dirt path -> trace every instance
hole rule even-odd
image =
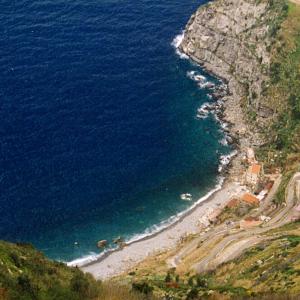
[[[300,0],[290,0],[290,2],[300,5]]]
[[[176,256],[170,258],[168,261],[169,266],[176,267],[185,264],[188,257],[198,251],[207,253],[193,265],[192,269],[196,270],[198,273],[208,271],[227,261],[231,260],[241,255],[244,250],[260,242],[269,238],[263,234],[272,229],[280,227],[291,221],[293,207],[299,203],[300,201],[295,193],[295,186],[300,179],[300,173],[296,173],[289,183],[286,195],[286,205],[278,209],[271,220],[261,226],[246,230],[238,229],[235,228],[237,224],[233,223],[220,225],[192,241],[183,248],[179,252]],[[268,210],[272,200],[277,191],[281,181],[281,176],[275,182],[270,192],[263,205],[258,211],[259,215],[265,212],[264,209]],[[205,251],[210,248],[210,251]]]
[[[194,265],[193,267],[198,273],[208,271],[223,263],[238,257],[244,250],[268,238],[261,236],[266,232],[284,225],[290,222],[293,213],[293,209],[300,201],[295,192],[295,186],[300,182],[300,173],[296,173],[290,181],[287,188],[286,197],[286,206],[278,211],[276,215],[267,223],[260,227],[253,228],[246,231],[241,230],[240,232],[226,236],[212,249],[208,255]],[[206,243],[210,243],[209,239]]]

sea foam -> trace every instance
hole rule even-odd
[[[183,31],[175,37],[171,43],[171,44],[176,50],[176,54],[182,59],[189,59],[189,57],[185,54],[179,50],[179,48],[184,38],[184,31]]]
[[[187,209],[172,216],[167,219],[162,221],[158,224],[153,225],[148,228],[142,233],[134,235],[126,239],[126,244],[128,245],[142,240],[148,238],[163,231],[177,222],[200,204],[208,199],[216,192],[220,190],[226,177],[218,176],[216,185],[206,194],[195,202]],[[99,254],[92,252],[90,254],[66,263],[69,266],[76,266],[80,267],[104,258],[111,253],[119,249],[111,247]],[[194,71],[190,71],[186,73],[191,80],[197,81],[200,88],[214,88],[213,84],[207,81],[206,77]],[[180,51],[179,47],[184,38],[184,31],[174,38],[171,44],[176,50],[176,54],[183,59],[189,59],[188,56]],[[219,159],[219,164],[218,171],[221,173],[226,167],[237,153],[237,151],[234,151],[227,155],[221,155]],[[214,104],[205,102],[198,110],[197,118],[206,118],[214,106]],[[223,123],[215,114],[216,120],[221,123],[222,130],[227,127],[227,123]]]
[[[213,189],[192,204],[190,207],[183,211],[164,220],[158,224],[152,226],[145,230],[143,233],[134,235],[126,240],[126,244],[128,245],[142,240],[148,238],[163,231],[169,227],[173,225],[195,208],[201,203],[205,201],[215,193],[221,189],[225,178],[221,176],[217,177],[217,182]],[[117,248],[109,248],[100,254],[90,253],[90,255],[84,256],[80,258],[74,260],[66,263],[68,266],[79,267],[83,266],[101,259],[110,253],[114,252],[118,250]]]

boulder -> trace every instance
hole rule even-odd
[[[97,242],[97,247],[100,248],[105,248],[107,245],[107,240],[101,240]]]
[[[114,245],[115,244],[120,244],[124,242],[124,239],[120,236],[116,238],[113,240]]]

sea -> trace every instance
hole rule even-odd
[[[185,26],[193,12],[207,1],[199,0],[181,1],[135,0],[2,0],[0,6],[0,240],[31,243],[50,258],[66,262],[88,261],[104,253],[96,245],[99,240],[108,240],[108,250],[115,247],[113,240],[119,236],[130,242],[148,236],[170,225],[204,199],[208,193],[219,187],[221,182],[220,163],[232,151],[225,141],[221,126],[212,113],[199,114],[199,109],[206,103],[212,103],[213,87],[222,84],[220,80],[211,76],[177,50]]]

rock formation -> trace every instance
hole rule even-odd
[[[265,103],[263,95],[264,88],[268,85],[271,56],[270,50],[272,44],[274,27],[278,18],[278,10],[274,4],[276,0],[217,0],[200,7],[190,19],[186,27],[184,37],[179,49],[210,72],[223,79],[228,83],[229,95],[224,98],[225,103],[223,117],[227,122],[231,123],[231,133],[234,139],[239,140],[242,151],[250,146],[258,146],[264,143],[259,130],[251,124],[246,116],[253,115],[260,125],[268,121],[273,115],[273,110]],[[241,159],[236,159],[233,163],[232,172],[238,179]]]
[[[179,48],[194,60],[204,66],[207,70],[224,79],[228,82],[230,91],[233,95],[243,99],[245,106],[254,111],[261,117],[266,118],[272,116],[273,112],[271,108],[264,105],[262,95],[265,84],[267,84],[268,72],[270,64],[270,46],[272,42],[272,32],[273,28],[272,21],[276,17],[276,12],[273,8],[271,1],[241,0],[221,0],[212,2],[204,6],[200,7],[196,13],[192,16],[186,27],[184,40]]]

